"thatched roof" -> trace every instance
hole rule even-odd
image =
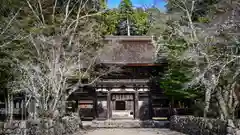
[[[117,64],[136,63],[154,63],[154,55],[155,51],[154,47],[152,43],[152,37],[148,36],[106,36],[104,40],[108,47],[107,46],[108,49],[106,50],[100,55],[99,60],[100,63],[112,63]]]

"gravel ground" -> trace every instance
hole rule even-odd
[[[84,135],[184,135],[184,134],[173,131],[171,131],[168,129],[159,129],[143,128],[127,128],[121,129],[119,128],[115,129],[109,128],[111,129],[104,128],[106,129],[103,128],[99,129],[98,129],[90,131],[85,133]]]

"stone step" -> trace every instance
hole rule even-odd
[[[96,128],[161,128],[165,127],[164,128],[168,127],[168,125],[169,121],[159,121],[149,120],[145,121],[135,120],[107,120],[103,121],[96,120],[92,121],[91,127]]]

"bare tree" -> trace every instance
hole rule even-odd
[[[93,17],[102,13],[100,12],[93,12],[95,13],[84,12],[88,1],[77,1],[74,3],[70,0],[66,4],[63,10],[57,10],[57,0],[50,9],[52,9],[51,19],[54,30],[52,33],[46,31],[52,28],[44,13],[44,9],[42,7],[45,5],[39,0],[34,4],[27,0],[27,4],[35,18],[34,28],[42,32],[28,32],[23,34],[28,36],[24,41],[28,44],[32,57],[26,60],[20,60],[16,58],[17,63],[16,70],[21,75],[15,80],[8,85],[15,92],[24,92],[28,97],[27,106],[31,100],[34,100],[38,106],[37,114],[32,114],[36,117],[59,117],[59,115],[54,115],[56,111],[60,109],[60,116],[64,114],[65,106],[65,102],[73,92],[86,85],[91,85],[102,76],[114,70],[117,70],[116,67],[110,67],[103,71],[97,73],[94,69],[101,54],[112,49],[112,45],[105,45],[101,44],[101,38],[96,29],[98,24]],[[78,80],[76,84],[69,83],[70,78]],[[81,81],[86,78],[90,81],[84,85]],[[62,13],[55,13],[60,12]]]
[[[238,92],[236,88],[239,82],[238,80],[239,72],[238,68],[239,66],[239,53],[236,53],[237,46],[232,46],[237,43],[237,36],[231,36],[227,41],[225,37],[222,37],[220,33],[224,33],[228,35],[233,32],[229,29],[236,29],[238,22],[233,20],[237,20],[237,18],[232,18],[238,15],[231,15],[229,19],[224,19],[224,21],[217,25],[200,25],[193,22],[192,17],[194,10],[196,1],[194,0],[190,2],[186,0],[181,1],[179,0],[173,0],[173,4],[177,7],[183,12],[185,17],[187,21],[187,25],[183,26],[177,20],[174,24],[174,32],[179,36],[184,39],[187,44],[187,49],[180,55],[176,55],[176,58],[180,60],[186,60],[194,64],[192,71],[194,73],[194,77],[188,85],[192,86],[196,84],[201,84],[205,89],[205,101],[204,116],[206,117],[209,109],[211,98],[212,96],[216,96],[218,103],[219,107],[219,111],[223,119],[234,118],[234,113],[236,108],[239,103],[238,96]],[[234,13],[236,8],[228,12]]]

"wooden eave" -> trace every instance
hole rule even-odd
[[[116,62],[108,63],[104,62],[106,63],[103,62],[102,64],[108,65],[112,65],[119,66],[117,65],[122,66],[137,67],[147,67],[158,66],[162,66],[162,64],[152,63],[143,63],[145,62],[139,63],[141,62],[137,63],[138,62],[134,63],[130,63],[122,62]]]
[[[96,85],[100,85],[111,84],[134,84],[138,85],[142,84],[146,85],[149,81],[149,79],[102,79],[104,80],[100,80],[96,82]]]
[[[127,63],[126,66],[133,66],[131,67],[138,66],[136,67],[143,66],[141,67],[148,66],[146,67],[150,66],[148,67],[155,66],[161,66],[161,64],[149,63]]]
[[[153,39],[153,37],[149,36],[115,36],[107,35],[109,36],[105,36],[104,39],[105,40],[109,41],[110,40],[125,41],[152,41]]]

